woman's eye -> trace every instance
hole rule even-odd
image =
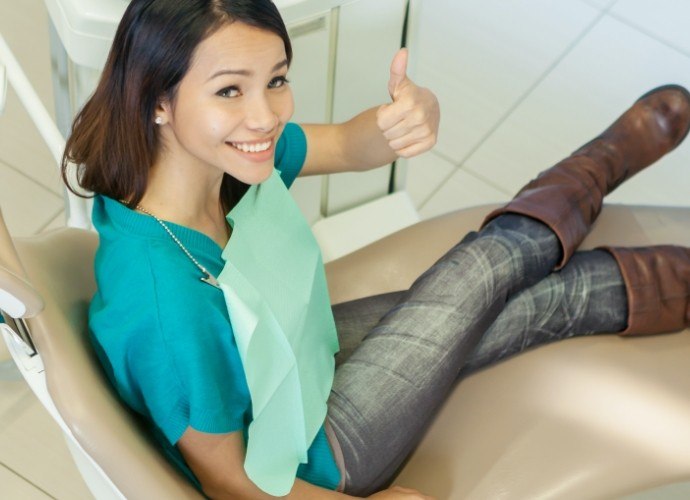
[[[268,88],[278,88],[283,86],[289,82],[286,77],[282,76],[279,76],[274,78],[269,82]]]
[[[221,97],[223,97],[230,98],[239,96],[240,94],[239,88],[238,88],[234,86],[230,86],[232,87],[227,87],[221,90],[216,94],[220,96]]]

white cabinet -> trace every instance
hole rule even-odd
[[[387,86],[392,58],[401,45],[407,0],[359,0],[340,7],[338,26],[333,115],[334,122],[345,121],[364,109],[390,102]],[[363,173],[345,173],[333,175],[328,178],[326,211],[325,215],[331,215],[383,196],[388,193],[391,173],[391,167],[383,167]]]
[[[295,101],[295,113],[292,120],[301,123],[324,123],[330,121],[330,103],[332,99],[332,59],[331,55],[332,21],[334,16],[329,10],[316,17],[288,24],[288,28],[293,49],[293,59],[289,73],[289,77]],[[310,225],[321,218],[321,205],[323,177],[319,176],[299,177],[291,188],[291,192]]]
[[[390,101],[387,88],[390,63],[401,43],[407,0],[357,0],[339,6],[327,13],[308,20],[287,24],[293,45],[294,60],[290,72],[296,107],[294,121],[306,123],[344,122],[363,110]],[[361,173],[344,173],[325,177],[319,176],[298,179],[291,192],[310,223],[388,194],[392,167],[388,166]]]

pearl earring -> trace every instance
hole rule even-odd
[[[163,118],[159,116],[157,116],[154,121],[157,125],[161,125],[163,122]]]

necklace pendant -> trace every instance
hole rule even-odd
[[[144,208],[140,204],[135,207],[142,212],[145,213],[154,218],[169,235],[174,242],[204,275],[200,280],[216,288],[221,289],[220,285],[215,277],[195,259],[182,243],[175,235],[169,227],[158,217]]]
[[[200,278],[201,281],[215,287],[220,289],[220,285],[214,276],[212,275],[208,272],[206,272],[206,276]]]

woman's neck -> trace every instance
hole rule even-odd
[[[222,179],[222,172],[209,172],[202,168],[191,169],[167,162],[157,163],[150,170],[147,188],[139,205],[151,213],[162,219],[191,228],[207,235],[222,247],[226,245],[230,232],[220,200],[220,190]]]

